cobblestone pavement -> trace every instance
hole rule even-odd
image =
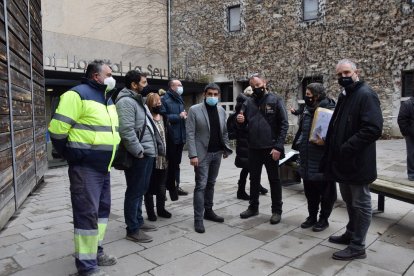
[[[247,208],[248,202],[236,199],[236,186],[239,170],[233,166],[234,156],[223,161],[216,187],[214,209],[226,219],[222,224],[205,221],[206,233],[202,234],[195,233],[193,229],[193,218],[192,195],[182,197],[176,202],[167,201],[166,207],[174,216],[170,219],[159,219],[154,224],[160,227],[158,231],[149,233],[155,238],[151,243],[139,244],[126,240],[123,217],[123,203],[125,184],[123,173],[118,171],[112,172],[112,212],[105,241],[105,251],[118,257],[118,264],[103,269],[111,275],[259,275],[414,275],[414,205],[390,199],[385,201],[385,213],[374,215],[367,239],[367,259],[349,262],[332,260],[331,256],[334,251],[343,247],[328,242],[326,238],[335,233],[343,233],[347,219],[346,210],[338,192],[339,197],[330,219],[330,228],[318,233],[298,227],[307,215],[307,205],[301,184],[283,188],[284,211],[280,225],[269,224],[271,200],[269,195],[260,197],[260,215],[250,219],[241,220],[238,214]],[[45,183],[30,196],[0,235],[0,275],[71,275],[76,273],[73,255],[73,229],[67,168],[49,169],[45,177]],[[380,175],[406,179],[405,164],[405,140],[378,141],[378,170]],[[193,191],[194,175],[187,158],[183,158],[182,173],[182,187],[188,191]],[[373,207],[377,204],[377,196],[373,195]],[[267,178],[263,177],[264,187],[268,186]]]

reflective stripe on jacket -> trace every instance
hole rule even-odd
[[[77,86],[66,92],[60,98],[59,105],[50,123],[49,130],[52,142],[56,150],[65,157],[69,164],[73,164],[82,165],[93,168],[99,171],[109,171],[120,141],[120,137],[118,131],[119,124],[116,109],[109,95],[105,92],[106,86],[85,79],[82,84]]]

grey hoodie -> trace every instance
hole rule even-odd
[[[165,150],[162,146],[159,153],[157,145],[160,143],[159,134],[153,123],[151,115],[146,105],[144,105],[142,96],[129,89],[123,88],[119,93],[116,99],[116,104],[119,120],[119,134],[126,149],[136,158],[140,158],[144,156],[155,157],[159,154],[165,156]],[[147,120],[146,128],[141,141],[139,141],[139,138],[144,126],[144,120]]]

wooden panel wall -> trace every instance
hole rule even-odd
[[[47,159],[45,135],[46,131],[45,112],[45,102],[41,21],[41,5],[40,0],[1,0],[0,6],[0,119],[0,230],[10,217],[24,201],[33,189],[41,180],[47,168]]]

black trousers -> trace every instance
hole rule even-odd
[[[168,167],[168,172],[167,177],[166,186],[169,190],[173,187],[177,186],[178,187],[180,183],[180,166],[184,144],[177,144],[169,143],[167,147]]]
[[[319,209],[319,205],[321,206],[320,213],[320,219],[328,219],[332,211],[335,202],[337,198],[336,183],[333,181],[317,181],[303,180],[305,195],[307,199],[309,216],[316,219],[318,214]]]
[[[154,204],[153,195],[157,196],[156,197],[156,204],[157,210],[163,210],[165,207],[165,202],[166,188],[165,181],[166,183],[167,170],[164,170],[156,169],[154,167],[150,182],[150,186],[147,192],[144,197],[145,201],[145,206],[147,211],[152,208],[153,209],[154,208]]]
[[[257,210],[259,205],[259,198],[260,186],[261,174],[263,165],[265,166],[268,176],[270,188],[272,203],[272,213],[282,214],[282,190],[279,175],[278,167],[279,161],[274,161],[272,158],[270,153],[272,149],[249,149],[249,161],[250,183],[250,208]]]
[[[246,168],[242,168],[242,171],[241,169],[239,179],[238,183],[238,186],[239,190],[244,190],[246,185],[247,179],[248,173],[249,175],[249,170]]]

